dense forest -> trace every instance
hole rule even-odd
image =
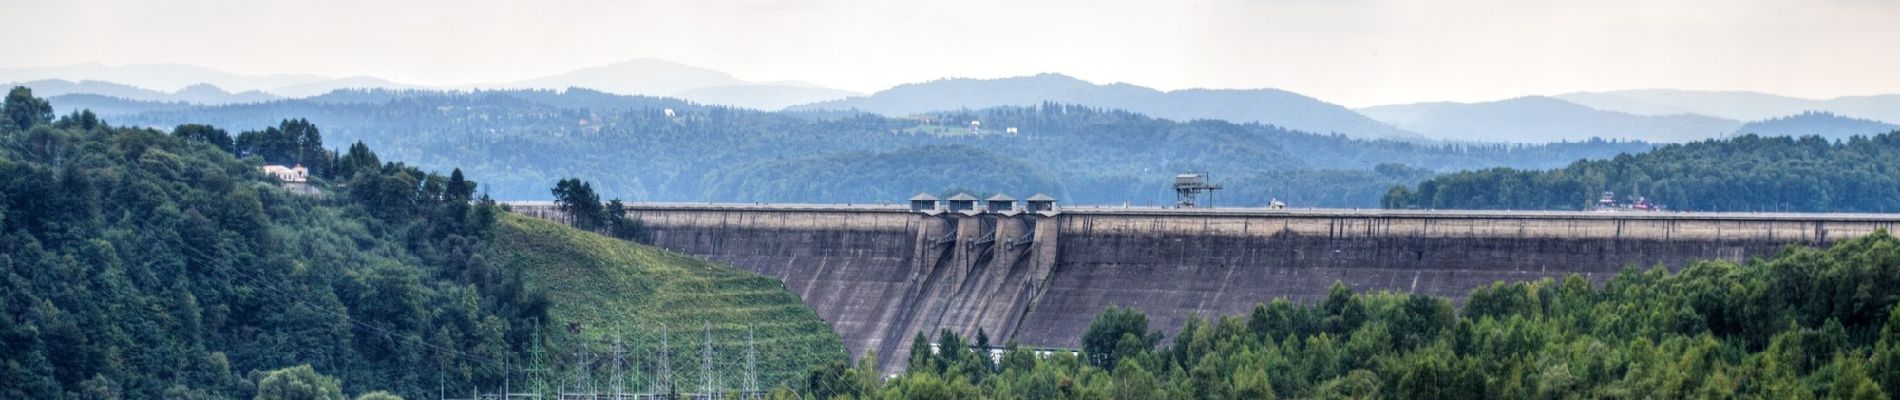
[[[0,211],[4,211],[0,284],[4,286],[4,339],[6,398],[96,398],[94,393],[113,393],[132,398],[210,398],[243,396],[254,391],[252,371],[307,363],[355,385],[417,394],[440,379],[497,378],[500,371],[484,367],[481,359],[510,357],[528,337],[532,320],[546,319],[547,299],[524,291],[518,278],[498,271],[476,254],[496,207],[471,202],[475,183],[398,164],[368,163],[352,177],[350,197],[396,208],[377,208],[289,194],[264,181],[256,162],[238,159],[202,127],[185,127],[173,133],[110,126],[83,112],[53,120],[51,110],[24,90],[14,90],[4,104],[10,120],[0,138]]]
[[[1813,136],[1796,138],[1747,135],[1732,138],[1663,146],[1647,153],[1618,156],[1610,159],[1579,161],[1562,168],[1543,170],[1497,168],[1442,175],[1410,187],[1392,187],[1381,203],[1387,208],[1484,209],[1536,209],[1573,210],[1591,207],[1606,190],[1624,199],[1645,198],[1676,210],[1707,211],[1900,212],[1900,152],[1900,132],[1833,141]]]
[[[55,118],[50,104],[18,88],[8,93],[0,126],[0,317],[0,399],[225,398],[333,398],[352,393],[371,399],[432,396],[445,387],[460,393],[525,380],[534,353],[548,353],[547,364],[565,363],[564,353],[625,333],[633,341],[659,330],[634,324],[646,320],[672,322],[682,338],[719,326],[707,348],[735,354],[750,339],[749,324],[761,324],[761,381],[774,385],[813,365],[845,358],[839,340],[797,298],[770,279],[565,227],[527,224],[487,199],[458,169],[445,176],[398,162],[385,162],[360,142],[341,154],[326,150],[317,126],[305,120],[280,120],[270,128],[231,135],[215,126],[183,125],[169,131],[109,125],[88,111]],[[258,170],[264,162],[309,164],[317,195],[292,194]],[[566,300],[596,296],[692,307],[658,309]],[[602,293],[576,292],[568,279],[639,284]],[[697,379],[696,361],[679,356],[680,379]],[[560,252],[576,248],[597,250],[588,258]]]
[[[1388,187],[1419,182],[1438,172],[1493,167],[1554,168],[1574,161],[1647,151],[1647,143],[1597,141],[1532,145],[1428,144],[1306,133],[1273,126],[1208,120],[1174,121],[1121,111],[1057,104],[941,112],[898,118],[848,112],[767,112],[692,104],[673,99],[613,95],[579,88],[562,91],[526,90],[459,92],[403,91],[339,91],[314,98],[239,105],[175,108],[156,104],[149,110],[110,116],[131,125],[165,127],[187,124],[267,127],[292,114],[324,127],[326,138],[341,142],[363,141],[387,157],[427,168],[461,167],[472,176],[484,176],[484,190],[497,199],[548,199],[547,183],[574,176],[590,177],[601,195],[634,201],[816,202],[843,203],[901,202],[912,194],[957,188],[1010,193],[1019,197],[1045,191],[1070,204],[1170,204],[1174,196],[1167,185],[1175,173],[1205,170],[1227,185],[1221,204],[1259,206],[1276,197],[1297,206],[1375,207]]]
[[[966,338],[946,331],[933,336],[940,352],[919,332],[904,375],[881,381],[865,361],[854,367],[839,363],[811,371],[802,392],[778,391],[775,398],[940,399],[1205,399],[1344,398],[1439,399],[1683,398],[1884,399],[1900,394],[1900,241],[1883,231],[1824,249],[1792,248],[1777,256],[1738,264],[1725,261],[1698,262],[1678,272],[1629,268],[1599,286],[1582,277],[1491,285],[1474,291],[1459,310],[1450,300],[1415,294],[1355,293],[1339,284],[1318,304],[1300,305],[1281,300],[1256,306],[1249,315],[1196,318],[1172,334],[1150,331],[1144,314],[1114,307],[1101,314],[1081,337],[1082,350],[1042,355],[1014,344],[994,345],[983,331]],[[1004,348],[999,358],[986,357],[991,348]]]

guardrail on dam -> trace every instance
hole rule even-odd
[[[1109,305],[1132,307],[1148,314],[1153,328],[1172,335],[1190,315],[1243,314],[1259,303],[1282,297],[1309,302],[1323,298],[1333,282],[1342,281],[1359,291],[1393,290],[1459,298],[1480,285],[1579,274],[1600,282],[1628,265],[1677,267],[1701,259],[1743,260],[1772,254],[1791,244],[1820,245],[1900,225],[1900,215],[1854,214],[1629,213],[1454,211],[1066,208],[1046,213],[920,212],[893,206],[632,204],[628,215],[645,223],[647,244],[722,262],[779,279],[833,326],[854,356],[876,349],[884,371],[901,370],[913,334],[947,328],[971,336],[981,327],[998,344],[1012,339],[1031,346],[1074,348],[1091,320]],[[560,220],[561,213],[546,203],[511,203],[517,213]]]

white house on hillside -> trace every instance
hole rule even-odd
[[[286,183],[306,183],[308,170],[304,166],[298,165],[291,167],[287,167],[280,165],[266,165],[261,168],[264,173],[269,174]]]

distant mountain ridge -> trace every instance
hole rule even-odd
[[[112,82],[156,91],[173,92],[196,84],[209,84],[227,90],[242,92],[255,90],[260,91],[281,87],[328,80],[330,78],[306,74],[285,74],[251,75],[228,72],[199,66],[179,64],[143,64],[109,65],[97,63],[50,67],[0,67],[0,82],[23,82],[40,80],[93,81]]]
[[[658,59],[642,58],[607,65],[585,68],[563,73],[495,85],[494,88],[561,89],[577,87],[618,94],[681,98],[689,101],[774,111],[793,105],[848,97],[859,93],[824,87],[802,82],[753,82],[739,79],[726,72]]]
[[[1061,74],[1045,73],[1039,75],[994,79],[953,78],[901,85],[866,96],[794,106],[786,109],[800,111],[831,110],[856,110],[891,116],[897,116],[962,109],[980,109],[1003,106],[1027,106],[1050,102],[1125,110],[1173,120],[1213,119],[1241,123],[1263,123],[1309,132],[1346,134],[1353,137],[1416,140],[1424,137],[1360,115],[1347,108],[1295,93],[1276,89],[1196,89],[1164,91],[1123,83],[1097,84]]]
[[[1829,112],[1849,117],[1900,123],[1900,95],[1847,96],[1828,99],[1808,99],[1757,92],[1735,91],[1703,91],[1668,89],[1643,89],[1605,92],[1582,92],[1557,95],[1555,97],[1597,109],[1643,115],[1693,113],[1743,121],[1761,120],[1813,111]]]
[[[36,96],[50,97],[74,94],[89,94],[135,101],[156,102],[181,102],[195,104],[214,105],[250,103],[280,99],[283,97],[259,91],[249,91],[234,93],[225,90],[214,85],[201,83],[187,86],[171,92],[166,92],[141,88],[112,82],[94,81],[37,80],[36,81],[5,83],[6,87],[23,86],[33,89]]]
[[[1818,136],[1830,139],[1843,139],[1857,135],[1869,137],[1900,130],[1900,125],[1871,120],[1847,117],[1827,112],[1810,112],[1748,123],[1737,129],[1733,135],[1752,134],[1766,136]]]
[[[702,87],[737,85],[747,83],[724,72],[661,60],[643,58],[605,65],[578,69],[568,72],[494,85],[498,88],[552,88],[583,87],[613,93],[638,95],[663,96]]]
[[[1124,83],[1098,84],[1056,73],[995,79],[950,78],[904,84],[868,95],[796,81],[747,81],[722,71],[651,58],[641,58],[516,81],[442,86],[417,85],[371,76],[334,78],[307,74],[248,75],[183,64],[83,64],[49,67],[0,67],[0,82],[31,87],[42,97],[77,95],[62,103],[122,113],[147,108],[255,103],[295,98],[311,98],[354,89],[444,91],[535,89],[563,91],[576,87],[611,94],[676,98],[697,103],[766,110],[845,112],[856,110],[892,116],[1004,106],[1029,106],[1047,102],[1123,110],[1179,121],[1206,119],[1273,125],[1302,131],[1381,139],[1528,142],[1602,138],[1673,142],[1711,138],[1731,134],[1746,121],[1761,121],[1813,111],[1885,123],[1900,123],[1900,95],[1855,96],[1818,100],[1755,92],[1654,89],[1570,93],[1477,103],[1422,103],[1349,109],[1312,97],[1277,89],[1190,89],[1165,91]]]
[[[1356,110],[1371,118],[1439,140],[1525,143],[1586,140],[1592,138],[1635,140],[1658,142],[1684,142],[1720,137],[1742,125],[1739,121],[1693,114],[1643,115],[1600,110],[1552,97],[1528,96],[1497,101],[1473,103],[1438,102],[1368,107]]]
[[[381,89],[404,90],[433,90],[440,89],[426,86],[402,83],[380,78],[364,76],[357,76],[319,81],[274,88],[269,91],[288,98],[303,98],[321,95],[339,90],[350,89]]]
[[[317,96],[346,89],[440,90],[585,88],[617,94],[676,97],[696,102],[774,111],[791,105],[845,98],[859,93],[794,81],[745,81],[721,71],[650,58],[643,58],[517,81],[436,86],[411,84],[372,76],[334,78],[305,74],[247,75],[182,64],[141,64],[119,65],[87,64],[53,67],[0,68],[0,82],[17,82],[36,89],[40,96],[90,94],[144,102],[181,102],[203,105],[245,103]],[[239,93],[216,94],[230,89]]]

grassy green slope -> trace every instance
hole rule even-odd
[[[712,334],[715,375],[723,388],[737,388],[743,378],[748,328],[753,332],[760,381],[766,389],[799,377],[811,366],[847,358],[840,339],[816,313],[774,279],[700,259],[590,233],[550,222],[506,213],[498,222],[494,244],[508,270],[523,270],[526,285],[548,294],[552,301],[550,313],[559,327],[577,323],[581,335],[597,353],[606,351],[603,340],[617,335],[625,341],[642,373],[636,373],[630,386],[646,388],[662,326],[668,334],[675,385],[683,391],[699,389],[707,326]]]

